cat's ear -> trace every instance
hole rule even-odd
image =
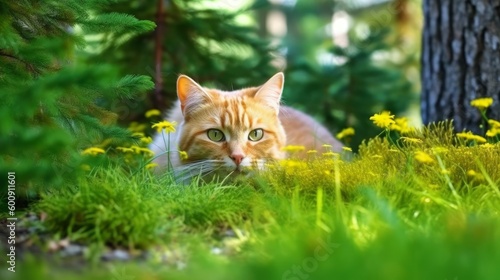
[[[263,85],[259,88],[257,92],[254,96],[254,98],[275,109],[277,114],[279,111],[280,101],[283,89],[284,83],[284,75],[281,71],[272,77]]]
[[[202,87],[189,77],[185,75],[180,75],[177,80],[177,94],[181,104],[181,109],[183,114],[185,115],[195,109],[199,106],[211,100],[210,96]]]

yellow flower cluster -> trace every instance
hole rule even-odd
[[[104,154],[105,152],[105,150],[101,148],[95,147],[91,147],[89,148],[88,148],[83,151],[82,152],[83,155],[90,155],[95,156],[99,154]]]
[[[148,110],[145,114],[146,118],[150,118],[156,116],[160,116],[161,114],[161,112],[159,110],[155,109],[150,109],[152,110]]]
[[[147,129],[147,125],[145,124],[141,124],[137,122],[131,122],[128,128],[129,131],[134,132],[141,133]]]
[[[490,107],[493,103],[493,99],[489,97],[485,98],[479,98],[471,101],[470,105],[477,108],[482,111],[483,111]]]
[[[186,151],[179,151],[179,156],[181,160],[186,160],[188,159],[188,155]]]
[[[388,111],[383,111],[382,113],[378,114],[376,114],[370,117],[370,121],[371,119],[376,126],[377,124],[377,126],[385,129],[390,127],[392,125],[396,124],[395,120],[394,119],[394,115],[390,115],[392,114]]]
[[[408,119],[406,117],[402,117],[400,118],[396,118],[394,121],[396,122],[391,125],[390,125],[389,129],[394,131],[398,131],[404,134],[407,133],[414,131],[414,128],[410,127],[408,123]]]
[[[159,165],[156,163],[150,163],[146,165],[145,168],[147,169],[151,169],[156,167]]]
[[[480,143],[486,143],[487,141],[485,138],[478,135],[473,134],[473,133],[469,131],[467,132],[457,133],[456,136],[460,138],[468,140],[473,141]]]
[[[287,152],[293,153],[295,152],[299,152],[305,150],[305,148],[304,146],[296,145],[288,145],[284,147],[280,150]]]
[[[492,138],[498,135],[500,135],[500,122],[491,119],[487,121],[490,126],[490,129],[486,132],[486,136]]]
[[[159,133],[163,130],[168,133],[172,133],[176,131],[175,128],[175,127],[177,123],[175,122],[162,121],[152,125],[152,128],[156,128],[158,133]]]
[[[408,144],[422,144],[423,142],[423,140],[417,138],[405,137],[400,137],[400,139],[404,142]]]
[[[142,147],[135,145],[133,145],[129,147],[117,147],[116,149],[125,153],[133,153],[137,154],[144,153],[145,155],[152,156],[154,155],[154,152],[147,148]]]
[[[420,163],[429,164],[434,163],[435,161],[430,155],[422,151],[417,151],[414,156],[416,160],[420,162]]]
[[[341,140],[347,137],[352,136],[356,133],[355,132],[354,128],[349,127],[344,129],[336,135],[337,139]]]

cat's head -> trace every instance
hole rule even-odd
[[[179,98],[184,119],[178,141],[179,149],[187,152],[189,159],[182,161],[184,165],[202,166],[206,169],[216,169],[226,172],[234,172],[244,171],[250,168],[262,168],[267,161],[284,158],[282,148],[286,143],[286,135],[278,117],[280,102],[284,81],[283,73],[278,73],[268,80],[264,85],[254,88],[247,88],[228,92],[214,89],[203,88],[189,77],[182,75],[177,80],[177,93]]]

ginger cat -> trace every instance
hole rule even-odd
[[[160,170],[165,170],[169,160],[176,173],[181,172],[188,177],[213,173],[224,174],[239,173],[249,167],[263,169],[266,162],[286,158],[287,154],[281,150],[286,145],[298,145],[306,147],[303,156],[307,150],[314,150],[323,151],[323,144],[331,144],[334,151],[341,151],[342,144],[337,140],[320,124],[311,117],[292,108],[280,105],[284,81],[284,73],[277,73],[260,87],[248,88],[228,92],[214,89],[203,88],[190,78],[184,75],[180,76],[177,81],[177,92],[179,100],[165,118],[170,122],[175,121],[178,125],[175,133],[170,133],[170,152],[168,157],[165,146],[166,135],[157,134],[150,147],[157,157],[154,162],[158,164]],[[187,151],[188,158],[181,161],[178,151]]]

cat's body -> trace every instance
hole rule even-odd
[[[210,173],[215,170],[227,173],[243,171],[248,167],[264,168],[265,162],[286,158],[286,153],[281,149],[287,145],[304,146],[303,157],[306,150],[313,150],[324,151],[323,144],[331,145],[334,151],[341,151],[342,144],[337,140],[321,125],[311,117],[292,108],[280,105],[280,101],[284,78],[282,73],[278,73],[262,86],[257,88],[249,88],[228,92],[203,88],[186,76],[180,76],[177,85],[179,100],[167,115],[166,120],[178,123],[176,131],[169,136],[157,134],[150,147],[156,155],[161,155],[154,160],[162,169],[166,169],[169,161],[176,172],[185,172],[190,175]],[[187,152],[188,158],[181,161],[178,150]],[[170,149],[177,152],[164,153],[167,149],[165,143],[170,138]]]

